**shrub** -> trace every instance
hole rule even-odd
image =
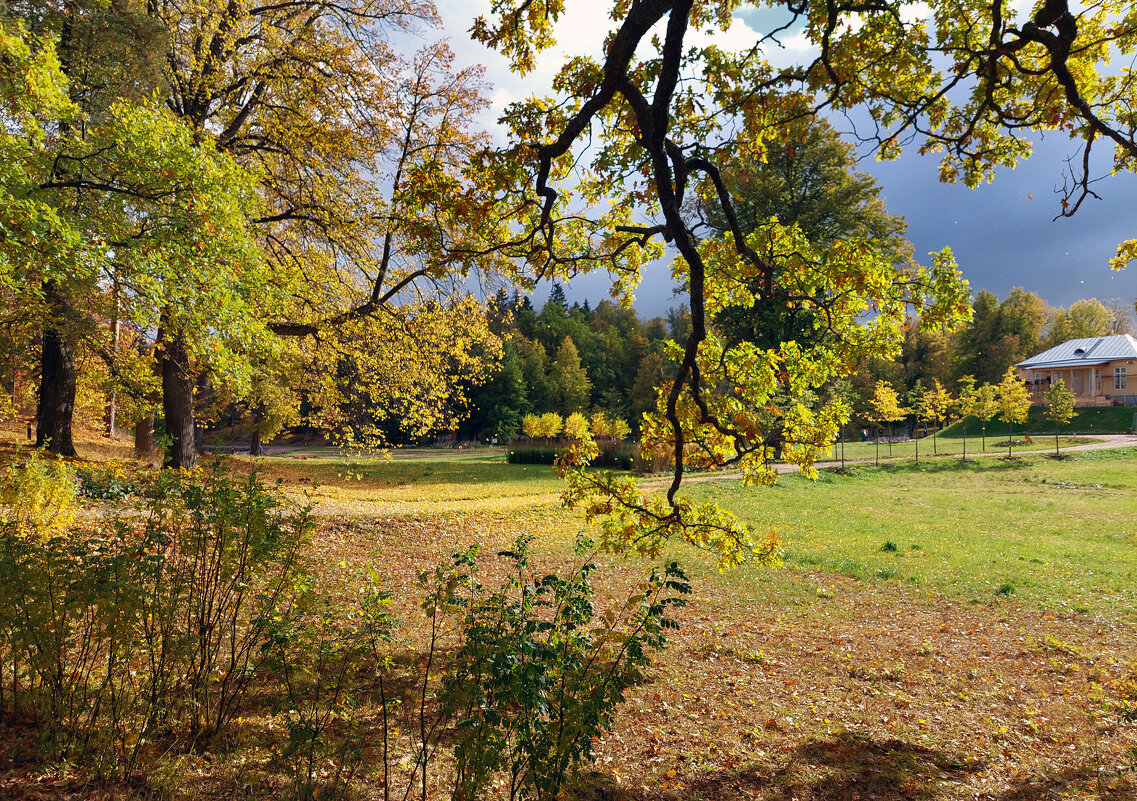
[[[512,464],[530,464],[553,465],[560,451],[555,448],[515,446],[507,452],[507,463]]]
[[[76,508],[76,483],[74,474],[65,462],[45,460],[39,452],[33,451],[23,463],[13,463],[0,472],[0,520],[8,534],[23,537],[47,537],[67,527],[74,519]]]
[[[666,614],[671,607],[683,605],[690,586],[676,562],[651,575],[620,608],[597,620],[590,577],[595,565],[588,561],[566,577],[530,573],[527,538],[518,538],[512,551],[501,554],[510,560],[512,579],[502,588],[489,593],[476,580],[475,552],[457,555],[449,569],[436,572],[435,586],[425,605],[433,615],[444,609],[463,610],[461,643],[443,677],[440,692],[444,715],[454,720],[455,798],[480,798],[497,773],[505,773],[509,797],[555,798],[574,766],[589,757],[594,739],[609,729],[625,690],[641,678],[641,670],[650,662],[645,651],[664,647],[666,631],[677,626]]]
[[[635,466],[635,448],[617,443],[606,443],[590,463],[591,467],[630,470]],[[553,465],[560,453],[560,449],[549,447],[527,446],[514,446],[507,452],[507,462],[511,464],[530,464]]]
[[[78,467],[75,472],[79,494],[85,497],[96,499],[117,500],[140,494],[141,487],[137,477],[129,474],[124,466],[116,463]]]
[[[278,498],[253,476],[238,481],[217,466],[195,473],[165,472],[156,483],[142,516],[114,519],[102,525],[58,531],[47,537],[21,537],[18,525],[6,524],[0,534],[0,688],[11,689],[3,704],[33,716],[54,756],[82,756],[95,767],[128,775],[142,752],[157,736],[185,746],[219,733],[236,713],[263,660],[271,628],[288,617],[305,584],[298,557],[311,525],[307,511],[280,512]]]

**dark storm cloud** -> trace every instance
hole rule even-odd
[[[1111,272],[1108,263],[1120,241],[1137,235],[1137,176],[1126,174],[1108,177],[1093,186],[1102,199],[1088,199],[1074,217],[1054,219],[1060,209],[1059,194],[1066,157],[1073,152],[1070,141],[1055,137],[1037,144],[1032,158],[1013,170],[999,170],[993,183],[974,188],[938,183],[938,160],[910,151],[894,162],[863,161],[860,168],[877,177],[888,211],[905,217],[909,226],[907,235],[918,257],[950,245],[974,292],[985,288],[1003,298],[1012,287],[1020,285],[1059,307],[1085,297],[1133,299],[1137,294],[1137,271]]]

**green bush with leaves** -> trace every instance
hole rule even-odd
[[[667,611],[682,604],[690,586],[676,562],[653,573],[623,605],[597,619],[590,578],[595,566],[590,560],[565,577],[531,573],[527,538],[518,538],[512,551],[501,554],[511,561],[511,578],[504,588],[489,593],[476,579],[474,553],[457,555],[450,573],[427,600],[428,609],[463,609],[462,640],[441,682],[441,699],[446,714],[455,720],[455,799],[480,798],[495,776],[505,773],[509,797],[555,798],[577,763],[589,757],[594,739],[608,730],[626,690],[641,678],[641,671],[649,662],[647,651],[664,647],[666,630],[678,627]]]
[[[143,488],[136,474],[124,465],[113,463],[99,465],[87,465],[79,467],[75,470],[79,494],[87,498],[109,500],[120,500],[129,497],[139,495]]]
[[[65,759],[80,757],[105,774],[130,775],[144,751],[162,741],[165,748],[188,748],[221,732],[237,713],[264,660],[271,630],[292,613],[307,584],[299,557],[312,525],[307,510],[281,510],[278,496],[252,476],[238,479],[217,465],[195,472],[167,471],[158,477],[141,516],[118,517],[97,525],[59,529],[44,537],[27,537],[10,521],[0,532],[0,706],[33,717],[52,756]]]
[[[98,778],[135,781],[169,756],[196,751],[232,734],[237,716],[262,714],[272,719],[269,768],[291,779],[288,797],[305,800],[350,797],[357,778],[371,775],[388,790],[423,797],[442,780],[451,798],[466,801],[506,787],[510,798],[555,798],[600,735],[610,729],[618,706],[675,624],[669,615],[689,591],[686,577],[675,562],[655,570],[626,598],[598,614],[591,580],[596,566],[586,559],[566,575],[534,571],[525,537],[506,554],[508,580],[492,589],[480,583],[476,546],[420,576],[428,624],[426,640],[396,641],[391,597],[376,569],[356,575],[357,603],[335,594],[345,585],[323,586],[302,568],[312,523],[308,510],[283,508],[278,493],[253,476],[237,478],[216,464],[204,470],[161,472],[148,490],[140,513],[51,529],[33,537],[10,514],[0,528],[0,712],[35,722],[40,757],[53,762],[78,762]],[[75,480],[49,463],[34,461],[30,472],[9,472],[9,487],[71,486]],[[593,546],[582,540],[578,554]]]

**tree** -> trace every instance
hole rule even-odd
[[[878,381],[875,386],[874,394],[870,402],[869,415],[868,419],[876,424],[878,431],[878,435],[874,438],[876,443],[876,464],[879,464],[879,427],[881,423],[887,422],[889,426],[889,454],[891,458],[892,431],[891,427],[893,422],[904,419],[908,412],[899,405],[899,395],[887,381]]]
[[[39,185],[50,175],[51,146],[47,136],[49,129],[79,115],[80,111],[69,95],[67,78],[51,36],[38,36],[30,28],[27,20],[7,14],[0,16],[0,49],[4,68],[0,70],[0,111],[6,123],[0,129],[0,210],[7,224],[0,240],[0,277],[8,306],[30,312],[41,325],[41,376],[59,376],[47,398],[41,387],[37,420],[37,444],[48,444],[56,453],[73,454],[69,412],[74,407],[75,387],[73,344],[60,330],[65,312],[64,301],[53,289],[58,280],[76,273],[86,281],[90,271],[77,221],[63,212],[51,196],[44,197]]]
[[[986,425],[999,413],[999,395],[997,387],[991,384],[982,384],[976,392],[975,413],[981,422],[981,430],[982,434],[981,449],[985,453],[985,443]]]
[[[937,381],[943,382],[949,381],[953,371],[953,366],[950,353],[951,337],[942,328],[935,329],[920,325],[912,325],[906,329],[900,357],[903,379],[906,385],[910,386],[920,380],[926,387]]]
[[[734,200],[733,223],[743,235],[759,234],[772,220],[785,227],[796,227],[808,241],[824,249],[848,240],[871,241],[883,258],[898,266],[911,263],[911,247],[903,238],[906,225],[903,219],[886,213],[873,177],[855,171],[855,148],[841,140],[830,124],[821,117],[805,117],[785,124],[779,141],[766,144],[762,163],[747,157],[723,165],[722,179]],[[823,323],[825,301],[824,297],[799,297],[800,293],[776,294],[764,293],[760,284],[766,277],[755,275],[735,299],[713,315],[712,326],[726,344],[748,343],[762,349],[775,348],[782,342],[793,341],[806,350],[824,349],[839,334]],[[699,207],[701,216],[719,239],[732,234],[731,222],[715,195],[708,192]],[[771,417],[764,441],[778,459],[782,457],[786,432],[783,422]],[[788,381],[779,388],[778,406],[805,405],[807,398],[820,399],[813,389],[795,397]],[[771,261],[772,281],[778,282],[779,260]]]
[[[531,441],[536,439],[542,435],[543,428],[542,427],[541,416],[537,414],[531,413],[525,415],[522,422],[522,429],[524,433]]]
[[[721,167],[734,161],[759,161],[792,121],[822,110],[868,121],[860,136],[875,142],[885,159],[915,138],[924,151],[943,154],[940,176],[973,186],[1030,154],[1024,130],[1062,130],[1087,148],[1108,142],[1118,171],[1137,167],[1137,141],[1129,123],[1137,87],[1100,68],[1115,49],[1128,53],[1137,24],[1115,0],[1071,15],[1066,0],[1051,1],[1026,20],[1002,3],[980,8],[936,1],[929,6],[905,0],[881,7],[830,0],[747,15],[770,25],[741,52],[692,40],[711,37],[751,6],[707,0],[615,2],[600,58],[570,57],[554,81],[554,97],[533,97],[507,109],[511,143],[490,165],[505,186],[525,182],[528,216],[507,247],[539,275],[556,279],[588,268],[612,268],[618,293],[628,291],[665,240],[675,251],[674,273],[688,286],[692,328],[676,351],[676,374],[643,430],[647,442],[665,444],[675,455],[675,474],[664,498],[642,502],[636,486],[571,469],[569,501],[593,506],[596,494],[611,500],[610,544],[657,551],[663,538],[676,533],[723,554],[726,563],[748,549],[747,531],[719,509],[677,498],[686,464],[738,464],[752,481],[774,480],[763,460],[771,425],[786,429],[786,455],[809,472],[848,410],[838,402],[810,407],[799,399],[768,412],[775,394],[795,400],[854,367],[857,354],[891,356],[898,347],[906,303],[913,302],[926,325],[957,322],[965,313],[965,291],[946,253],[921,274],[895,269],[876,242],[853,239],[830,247],[813,245],[798,231],[770,222],[757,233],[741,230]],[[723,307],[751,304],[754,285],[762,295],[823,307],[834,346],[815,350],[788,341],[766,351],[722,340],[707,323]],[[553,44],[561,0],[502,0],[472,26],[473,37],[503,53],[521,74],[533,70],[537,53]],[[700,242],[683,213],[698,198],[714,197],[730,224],[729,236]],[[799,32],[808,42],[803,61],[773,64],[763,56],[786,29]],[[1090,193],[1092,160],[1076,159],[1062,212],[1073,214]],[[1119,248],[1118,265],[1137,257],[1136,239]]]
[[[703,197],[698,207],[701,219],[719,238],[731,233],[733,224],[746,235],[759,231],[773,219],[785,227],[796,226],[809,241],[824,248],[849,239],[873,241],[886,258],[899,265],[911,261],[911,246],[902,238],[907,226],[903,218],[886,213],[878,185],[871,176],[856,171],[856,150],[842,139],[824,117],[808,116],[787,123],[780,132],[779,140],[766,145],[762,162],[745,157],[725,163],[721,168],[722,180],[734,199],[732,224],[714,195]],[[818,312],[815,302],[788,302],[783,298],[765,297],[756,283],[750,287],[751,303],[728,305],[714,315],[714,324],[727,342],[744,340],[765,348],[790,339],[800,342],[807,339],[821,346],[830,332],[813,319]]]
[[[963,431],[963,453],[962,460],[966,462],[967,432],[967,423],[970,416],[975,414],[978,401],[975,378],[971,376],[964,376],[958,380],[958,390],[954,402],[954,408],[960,419]]]
[[[590,434],[590,426],[588,418],[583,414],[579,412],[574,412],[565,417],[563,430],[566,437],[575,440],[580,440]]]
[[[1131,306],[1117,297],[1103,302],[1111,317],[1107,332],[1109,335],[1124,334],[1129,334],[1133,332],[1130,310]]]
[[[908,409],[914,416],[913,440],[915,448],[915,460],[918,465],[918,460],[920,433],[920,425],[922,418],[926,421],[929,411],[929,403],[928,392],[921,382],[917,381],[907,394]]]
[[[37,69],[54,70],[54,75],[37,75],[38,120],[47,121],[52,135],[28,138],[32,146],[4,155],[23,177],[4,183],[22,209],[19,216],[43,237],[41,245],[24,250],[15,258],[32,311],[41,321],[40,385],[37,412],[37,442],[59,453],[74,454],[71,432],[77,382],[77,359],[89,354],[104,359],[117,380],[122,376],[113,341],[108,349],[99,320],[130,318],[138,331],[148,329],[153,307],[172,303],[183,317],[208,307],[209,323],[199,328],[203,348],[224,360],[238,351],[255,350],[265,330],[263,321],[249,317],[245,303],[252,294],[271,301],[286,287],[266,284],[258,270],[259,253],[250,235],[249,219],[263,210],[248,172],[226,155],[196,142],[179,119],[152,96],[160,82],[164,29],[131,3],[68,2],[61,5],[28,3],[13,30],[35,35]],[[65,261],[51,258],[60,244],[69,248]],[[45,95],[48,88],[62,92],[66,100]],[[57,52],[44,42],[58,41]],[[4,238],[14,245],[20,236]]]
[[[534,411],[548,411],[554,407],[555,391],[548,375],[548,357],[544,347],[538,342],[520,335],[514,342],[519,354],[521,370],[530,404]]]
[[[507,340],[503,343],[500,363],[484,384],[469,391],[471,416],[468,422],[463,424],[476,438],[496,438],[499,442],[507,443],[516,437],[521,430],[522,418],[532,409],[520,358],[513,343]]]
[[[852,408],[856,400],[856,394],[853,388],[852,383],[848,378],[841,377],[834,381],[828,390],[834,395],[841,399],[848,407]],[[838,428],[838,435],[840,442],[840,450],[841,470],[844,471],[845,467],[845,453],[844,449],[845,431],[845,427],[843,426]]]
[[[1008,459],[1011,455],[1013,442],[1013,423],[1026,423],[1030,407],[1030,399],[1028,390],[1024,383],[1019,377],[1017,370],[1013,367],[1009,367],[997,388],[997,404],[1000,416],[1008,425]]]
[[[857,161],[855,149],[844,141],[824,117],[804,116],[787,122],[779,132],[779,138],[764,149],[765,161],[729,161],[721,170],[724,182],[734,198],[734,212],[739,227],[745,231],[756,231],[774,217],[785,226],[797,225],[811,241],[824,245],[851,238],[872,239],[883,243],[894,262],[907,262],[911,256],[911,246],[902,238],[907,226],[903,218],[888,214],[880,197],[880,189],[872,175],[856,171]],[[705,220],[721,237],[732,227],[720,207],[707,199],[701,205]]]
[[[629,424],[622,417],[613,417],[611,420],[611,439],[616,442],[621,442],[627,439],[631,432]]]
[[[411,439],[422,438],[440,430],[452,430],[465,411],[464,390],[472,384],[481,384],[501,355],[499,340],[487,330],[483,303],[467,295],[448,302],[424,301],[399,310],[398,326],[381,317],[367,315],[339,323],[334,337],[336,348],[317,348],[306,386],[310,420],[343,445],[369,448],[382,447],[394,435]]]
[[[1041,335],[1047,320],[1053,314],[1046,303],[1033,293],[1015,286],[1001,304],[991,292],[982,291],[975,297],[972,322],[963,328],[956,337],[953,347],[957,376],[972,375],[981,383],[997,383],[1008,366],[1037,353],[1042,346]]]
[[[1095,298],[1077,300],[1067,309],[1057,311],[1051,319],[1047,336],[1047,347],[1053,347],[1072,339],[1106,336],[1119,325],[1116,314]]]
[[[571,337],[565,337],[550,368],[549,379],[555,401],[555,410],[564,416],[587,408],[591,387],[591,383],[582,367],[578,351]]]
[[[934,379],[932,389],[928,391],[926,401],[928,414],[934,422],[933,433],[933,453],[938,455],[936,444],[936,436],[938,431],[947,419],[954,404],[954,400],[948,390],[942,385],[938,379]]]
[[[541,436],[545,438],[547,442],[558,435],[562,430],[564,426],[564,420],[560,415],[555,412],[548,412],[540,416],[539,431]]]
[[[599,440],[612,438],[612,425],[613,419],[607,414],[602,411],[597,411],[592,416],[590,422],[590,430],[594,438]]]
[[[268,277],[291,286],[285,303],[264,301],[256,313],[276,336],[309,337],[318,333],[333,354],[347,337],[376,333],[375,326],[358,322],[368,318],[390,330],[413,327],[420,336],[426,324],[443,322],[436,309],[453,308],[453,298],[437,289],[448,277],[468,271],[470,262],[453,254],[465,250],[468,237],[495,239],[500,231],[483,214],[475,155],[487,142],[468,122],[483,104],[479,69],[452,70],[452,55],[444,44],[428,45],[410,57],[401,57],[391,45],[391,35],[436,19],[428,0],[358,0],[288,4],[241,4],[209,0],[189,6],[172,0],[154,0],[147,11],[168,30],[165,66],[166,103],[197,139],[256,171],[257,188],[267,208],[249,219],[256,225]],[[164,306],[163,326],[169,345],[161,350],[168,424],[181,431],[192,426],[189,373],[200,367],[193,358],[174,360],[197,330],[168,320],[176,307]],[[432,399],[434,416],[462,408],[447,397]],[[179,446],[170,453],[171,464],[193,462],[193,453]],[[362,391],[372,403],[382,402],[387,394],[377,385]],[[383,426],[367,425],[360,430],[381,439],[366,444],[382,444]],[[372,416],[394,418],[401,409],[376,407]],[[380,373],[361,369],[356,377],[385,381]],[[338,400],[324,392],[330,404],[326,417],[334,420]],[[411,371],[421,377],[444,359]],[[349,344],[359,362],[367,347]],[[432,331],[427,338],[440,343],[446,338]],[[454,390],[461,382],[445,381]]]
[[[1047,419],[1055,423],[1055,458],[1060,457],[1059,444],[1059,429],[1060,425],[1067,423],[1076,415],[1075,408],[1075,394],[1067,389],[1063,380],[1059,379],[1050,388],[1045,395],[1047,406],[1045,414]]]
[[[665,385],[671,373],[670,366],[665,360],[663,354],[656,348],[647,352],[641,360],[637,369],[634,380],[629,391],[628,402],[632,417],[632,422],[638,427],[645,414],[652,412],[657,407],[658,388]]]

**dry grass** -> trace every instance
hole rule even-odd
[[[840,799],[1032,801],[1040,798],[1137,798],[1132,769],[1137,763],[1137,730],[1120,720],[1121,703],[1134,700],[1137,645],[1132,616],[1107,606],[1099,613],[1066,613],[1038,598],[992,596],[976,603],[947,583],[929,585],[842,575],[838,565],[798,558],[783,570],[715,575],[697,555],[676,551],[694,567],[696,596],[682,614],[683,628],[656,663],[649,681],[632,691],[611,734],[596,742],[596,758],[575,795],[581,799],[758,799],[836,801]],[[327,460],[265,459],[259,465],[297,498],[311,497],[323,515],[311,556],[325,585],[348,601],[360,570],[375,563],[398,598],[405,643],[421,642],[424,614],[414,606],[418,573],[475,541],[491,554],[521,533],[534,534],[539,569],[563,568],[574,559],[570,546],[581,525],[556,505],[557,484],[544,468],[499,473],[494,465],[466,461],[456,468],[429,462],[388,466]],[[249,733],[227,752],[181,763],[177,779],[165,783],[166,795],[182,798],[276,797],[284,787],[268,768],[269,752]],[[16,764],[0,761],[0,797],[83,797],[82,770]],[[614,597],[647,568],[637,560],[602,555],[596,582]],[[862,505],[875,490],[888,499],[888,472],[857,484]],[[845,546],[828,535],[814,545],[831,552]],[[1023,489],[1003,472],[998,480],[1018,494]],[[360,797],[376,797],[377,786],[363,782]],[[875,532],[865,541],[878,549]]]

